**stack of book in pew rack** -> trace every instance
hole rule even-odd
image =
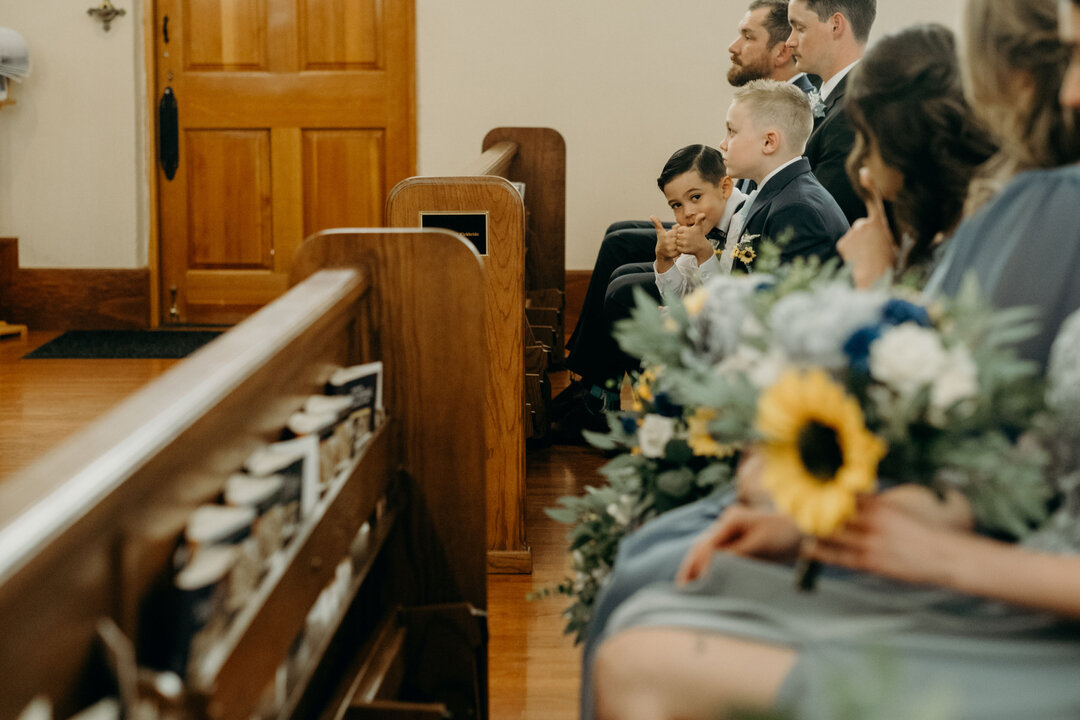
[[[153,683],[155,692],[131,692],[143,699],[124,698],[125,668],[116,667],[121,697],[108,697],[75,716],[74,720],[179,720],[190,716],[189,690],[211,685],[235,645],[312,530],[356,468],[372,440],[385,423],[382,362],[376,362],[335,370],[322,394],[308,397],[301,408],[291,415],[279,441],[257,449],[226,482],[219,502],[200,506],[190,516],[173,557],[174,574],[169,600],[163,608],[171,618],[159,636],[156,652],[145,658],[158,672],[138,670],[135,684]],[[345,556],[339,559],[331,582],[323,589],[293,641],[291,651],[260,700],[255,718],[279,717],[297,703],[294,691],[310,668],[309,658],[320,655],[389,531],[396,508],[392,486],[375,503],[373,512],[353,536]],[[18,720],[53,720],[50,703],[41,697],[27,707]]]

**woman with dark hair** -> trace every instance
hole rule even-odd
[[[854,187],[862,187],[867,198],[868,218],[858,221],[852,231],[837,244],[853,272],[857,285],[864,288],[892,269],[901,274],[915,267],[929,269],[937,242],[953,231],[963,215],[969,187],[978,170],[997,150],[997,146],[965,98],[953,32],[940,25],[917,25],[882,38],[870,48],[849,77],[844,107],[857,138],[846,165]],[[885,209],[885,201],[891,204],[891,219]]]

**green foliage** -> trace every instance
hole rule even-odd
[[[613,566],[619,543],[625,535],[657,515],[703,497],[732,481],[732,460],[696,457],[684,437],[667,441],[662,457],[650,458],[632,450],[636,436],[625,432],[621,418],[629,418],[636,425],[638,417],[630,412],[611,415],[611,431],[607,434],[591,433],[589,438],[596,446],[608,449],[621,448],[625,450],[600,468],[599,472],[607,482],[602,487],[587,487],[584,495],[563,497],[558,500],[559,507],[545,511],[550,518],[572,527],[568,534],[573,576],[566,578],[554,588],[546,588],[531,596],[534,600],[556,594],[568,596],[572,602],[564,612],[566,633],[574,635],[576,642],[581,642],[596,598]],[[686,431],[683,423],[679,432]]]

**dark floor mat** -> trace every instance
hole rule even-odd
[[[24,359],[176,359],[185,357],[222,333],[215,331],[159,330],[110,330],[106,331],[68,331],[24,356]]]

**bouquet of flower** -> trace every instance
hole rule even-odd
[[[876,492],[878,482],[925,484],[942,494],[955,489],[966,495],[982,528],[1019,537],[1044,517],[1048,492],[1043,473],[1047,458],[1037,445],[1017,442],[1043,407],[1036,365],[1018,359],[1014,347],[1034,331],[1034,313],[1028,309],[992,310],[981,297],[974,282],[967,282],[956,298],[925,304],[904,287],[858,291],[833,263],[801,262],[778,267],[766,246],[751,275],[719,276],[681,301],[662,308],[641,293],[635,313],[616,328],[621,346],[647,368],[638,382],[635,410],[612,416],[609,434],[589,436],[595,446],[626,452],[609,465],[634,473],[625,457],[663,461],[665,478],[692,478],[721,462],[725,480],[731,477],[731,455],[752,447],[763,457],[762,482],[778,509],[789,514],[805,534],[824,537],[836,531],[854,513],[858,494]],[[582,527],[579,506],[564,499],[565,510],[552,516]],[[587,608],[590,601],[571,586],[561,590]],[[585,541],[607,546],[599,529]]]
[[[652,393],[653,375],[646,371],[637,380],[634,397],[634,411],[609,415],[611,429],[608,434],[587,433],[595,446],[610,450],[624,450],[598,471],[608,481],[604,487],[587,487],[584,495],[559,498],[560,508],[546,510],[550,517],[573,526],[569,537],[573,575],[554,588],[541,590],[532,597],[545,597],[555,592],[574,599],[563,615],[567,618],[566,633],[573,633],[579,643],[591,617],[592,604],[612,569],[619,543],[625,535],[652,517],[700,498],[731,482],[735,449],[717,444],[712,438],[707,427],[712,415],[706,407],[689,413],[672,403],[664,393]]]

